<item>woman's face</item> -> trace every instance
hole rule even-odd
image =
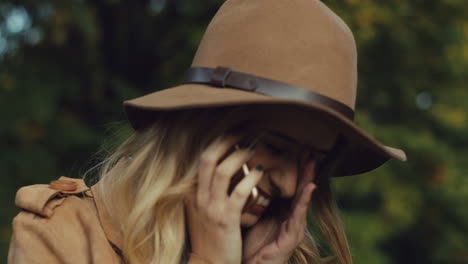
[[[313,122],[313,117],[309,116],[299,109],[285,106],[281,107],[276,106],[274,107],[263,106],[258,108],[254,113],[250,113],[256,132],[259,133],[259,140],[256,146],[254,155],[247,163],[248,168],[252,169],[259,165],[264,165],[264,170],[263,177],[257,186],[260,194],[259,202],[246,208],[241,216],[241,225],[245,227],[249,227],[254,225],[270,207],[275,206],[275,200],[289,200],[293,198],[296,192],[296,188],[300,171],[301,165],[306,162],[304,154],[306,146],[326,153],[333,145],[337,137],[337,133],[323,124]],[[307,122],[303,120],[312,120]]]

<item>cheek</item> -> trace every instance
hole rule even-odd
[[[260,160],[267,160],[270,158],[270,154],[267,149],[262,145],[264,144],[258,143],[256,147],[255,148],[255,152],[252,158]]]

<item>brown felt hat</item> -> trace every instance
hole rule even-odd
[[[353,34],[343,21],[319,0],[227,0],[212,20],[207,29],[183,84],[124,102],[125,110],[132,125],[137,129],[144,125],[145,119],[141,118],[142,111],[162,111],[197,108],[209,108],[223,106],[257,104],[281,104],[296,105],[321,116],[328,123],[338,130],[346,142],[345,158],[337,171],[337,176],[353,175],[369,171],[376,168],[392,158],[404,161],[407,157],[402,150],[385,146],[357,126],[353,121],[357,87],[357,53]]]

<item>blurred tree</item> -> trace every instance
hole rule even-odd
[[[386,264],[391,263],[468,263],[468,212],[464,204],[468,197],[468,166],[464,159],[467,153],[468,109],[467,71],[468,59],[468,2],[462,0],[414,1],[329,0],[325,2],[344,19],[354,32],[358,46],[360,74],[357,123],[388,144],[403,147],[408,153],[409,163],[390,162],[382,168],[362,176],[334,180],[338,197],[356,263]],[[0,1],[0,110],[2,121],[0,128],[0,204],[3,208],[0,219],[0,258],[5,259],[11,232],[11,219],[17,212],[13,203],[15,192],[20,186],[47,182],[61,175],[80,176],[96,162],[94,153],[110,137],[127,135],[131,129],[127,126],[115,132],[113,121],[125,119],[120,107],[123,100],[177,84],[188,67],[203,32],[222,0],[206,0],[202,3],[185,0],[151,0],[139,1],[109,0],[82,1],[78,0]]]
[[[331,1],[332,6],[343,16],[355,33],[359,51],[360,91],[357,108],[361,111],[358,115],[357,122],[390,145],[403,146],[407,152],[410,161],[406,164],[391,162],[381,169],[356,178],[336,180],[338,190],[356,260],[365,263],[468,263],[468,212],[463,205],[468,196],[467,166],[464,157],[468,140],[466,136],[468,107],[467,73],[468,21],[466,17],[468,2],[464,1]]]

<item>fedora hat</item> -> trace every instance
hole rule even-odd
[[[317,0],[227,0],[219,10],[210,23],[200,43],[191,67],[187,72],[185,79],[181,85],[123,102],[128,119],[135,129],[142,127],[148,120],[143,113],[156,114],[160,111],[254,104],[278,104],[295,105],[315,113],[310,117],[319,115],[321,119],[333,126],[345,140],[344,157],[336,171],[336,176],[354,175],[375,169],[391,158],[403,161],[407,158],[402,150],[386,146],[360,128],[353,122],[357,88],[357,52],[353,34],[344,22],[324,4]]]

